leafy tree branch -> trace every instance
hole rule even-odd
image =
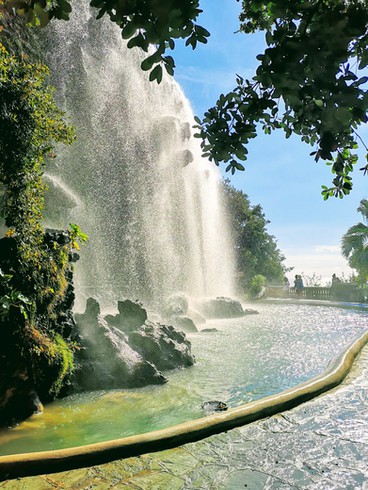
[[[357,131],[360,125],[367,122],[368,96],[366,91],[368,58],[366,46],[368,39],[368,11],[366,2],[352,1],[348,2],[333,0],[301,2],[297,0],[265,2],[257,1],[243,2],[243,10],[240,18],[242,32],[249,33],[259,30],[266,31],[267,50],[256,57],[260,62],[252,81],[237,77],[237,86],[230,94],[220,96],[215,106],[206,112],[202,120],[196,118],[198,133],[204,154],[218,165],[222,162],[226,162],[228,171],[244,170],[243,162],[247,159],[247,146],[250,140],[256,137],[260,127],[267,135],[276,129],[283,129],[287,138],[294,134],[299,135],[302,141],[316,148],[311,154],[315,160],[325,160],[331,167],[334,178],[330,187],[324,186],[322,192],[325,200],[331,196],[344,197],[352,188],[351,173],[358,159],[356,151],[360,137]],[[361,170],[368,172],[366,164]]]
[[[111,21],[119,26],[123,39],[128,40],[128,48],[138,47],[150,55],[141,64],[141,68],[146,71],[150,71],[149,79],[158,83],[162,82],[163,68],[173,76],[175,65],[173,57],[167,54],[167,50],[174,50],[176,39],[184,39],[186,46],[191,46],[194,50],[198,43],[207,43],[207,39],[210,34],[206,29],[196,23],[196,19],[202,11],[199,7],[199,0],[125,0],[121,1],[111,0],[91,0],[90,5],[97,9],[97,20],[107,14]],[[71,1],[63,0],[0,0],[0,7],[10,12],[13,8],[19,14],[25,16],[28,23],[44,27],[52,19],[68,20],[72,9]],[[149,51],[154,46],[154,52]]]

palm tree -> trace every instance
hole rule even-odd
[[[342,238],[341,245],[342,255],[348,260],[350,267],[354,269],[358,272],[359,278],[364,284],[368,277],[368,199],[362,199],[357,210],[362,214],[364,223],[361,222],[349,228]]]

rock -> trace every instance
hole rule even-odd
[[[258,314],[260,313],[256,310],[251,309],[247,308],[248,309],[244,309],[244,315],[249,315]]]
[[[245,314],[242,306],[240,302],[226,297],[217,297],[217,298],[205,300],[197,304],[197,308],[201,314],[208,318],[232,318],[241,317]]]
[[[191,318],[185,316],[181,316],[177,315],[178,316],[173,316],[169,319],[169,323],[170,323],[179,330],[181,330],[186,333],[198,332],[198,330],[196,326]]]
[[[182,141],[189,139],[191,136],[191,124],[188,122],[181,122],[181,133]]]
[[[7,372],[1,372],[0,377],[0,426],[10,426],[27,418],[35,413],[39,413],[43,411],[43,406],[25,367],[21,368],[14,366],[8,366]]]
[[[71,336],[75,328],[75,322],[73,313],[73,309],[75,298],[75,292],[73,281],[73,274],[72,263],[76,262],[79,258],[79,254],[75,252],[68,255],[68,266],[65,271],[65,277],[67,284],[64,295],[61,301],[59,300],[54,308],[52,325],[51,329],[62,334],[62,337],[66,339]],[[68,231],[53,229],[45,229],[44,241],[51,254],[54,249],[55,243],[61,246],[68,244],[70,241],[70,237]]]
[[[101,317],[99,303],[90,297],[87,302],[85,314],[76,315],[76,320],[79,331],[79,341],[81,348],[76,354],[77,367],[74,377],[73,384],[74,391],[94,390],[133,387],[137,387],[152,384],[161,384],[167,381],[164,375],[151,363],[130,346],[127,335],[119,328],[109,325]],[[123,306],[119,309],[123,312]]]
[[[122,332],[129,333],[143,325],[147,319],[147,313],[140,302],[136,301],[136,302],[126,299],[126,300],[118,302],[118,308],[119,314],[115,315],[107,315],[105,318],[106,322],[111,326],[113,326],[121,330]]]
[[[200,331],[203,332],[207,333],[211,332],[216,332],[219,330],[215,328],[206,328]]]
[[[176,293],[169,297],[166,304],[164,308],[164,314],[169,317],[173,315],[185,315],[188,311],[189,305],[189,301],[187,296],[183,293]]]
[[[0,318],[0,425],[2,426],[23,420],[36,412],[42,411],[42,404],[52,400],[56,394],[52,390],[57,382],[68,384],[67,352],[71,358],[72,352],[66,346],[75,332],[75,323],[72,311],[75,297],[71,262],[78,259],[78,254],[72,254],[62,269],[55,269],[62,286],[62,292],[58,292],[52,307],[48,299],[37,304],[34,323],[35,327],[24,318],[19,307],[11,305],[8,314]],[[0,238],[0,267],[5,274],[19,271],[17,244],[13,236]],[[69,233],[62,230],[46,229],[44,236],[44,245],[49,259],[56,258],[57,264],[59,247],[68,245],[71,240]],[[22,283],[22,275],[17,273],[15,277],[18,282],[17,288],[23,291],[24,296],[28,296],[27,288],[30,287],[30,295],[34,294],[34,281]],[[63,339],[65,343],[61,355],[59,349]],[[59,337],[53,335],[47,336],[49,331]],[[38,325],[42,326],[38,331]]]
[[[92,390],[142,386],[152,384],[165,383],[167,380],[160,370],[167,370],[194,365],[194,358],[191,353],[191,344],[186,338],[185,334],[174,327],[148,321],[146,311],[140,303],[127,300],[118,303],[119,315],[109,315],[102,319],[100,311],[100,306],[96,300],[89,298],[86,307],[85,314],[75,316],[79,331],[79,342],[83,348],[77,353],[78,368],[75,373],[74,384],[74,390]]]
[[[187,333],[196,332],[198,331],[196,326],[192,318],[186,314],[189,310],[189,299],[185,294],[181,293],[176,293],[170,297],[165,305],[163,313],[164,318],[164,322],[172,325],[178,329],[183,331]]]
[[[202,408],[207,412],[219,412],[228,410],[228,406],[223,402],[215,400],[211,401],[207,401],[202,404]]]
[[[136,351],[140,353],[143,358],[156,366],[159,370],[169,370],[193,365],[195,361],[194,357],[191,353],[191,345],[183,332],[177,330],[171,326],[163,325],[158,323],[147,322],[137,330],[129,334],[129,343]]]
[[[195,324],[197,325],[206,323],[206,320],[204,316],[203,316],[197,311],[191,308],[189,308],[187,312],[187,316],[192,319]]]

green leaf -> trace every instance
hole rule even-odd
[[[235,162],[234,165],[236,169],[240,171],[244,171],[245,169],[245,168],[241,163],[237,162]]]
[[[198,25],[196,25],[195,28],[196,33],[200,35],[203,39],[203,37],[205,38],[210,36],[210,32],[204,28]],[[207,40],[204,41],[207,42]],[[202,40],[201,42],[203,42]]]
[[[134,35],[137,30],[137,26],[134,22],[130,21],[131,22],[128,22],[122,30],[122,38],[124,39],[128,39],[130,38]]]
[[[149,80],[151,81],[156,80],[158,84],[160,84],[162,80],[163,74],[161,65],[157,65],[151,72],[149,76]]]

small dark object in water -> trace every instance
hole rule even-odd
[[[203,403],[202,406],[203,409],[210,412],[214,411],[215,412],[226,411],[228,408],[228,406],[223,402],[215,400],[211,401],[208,401]]]

